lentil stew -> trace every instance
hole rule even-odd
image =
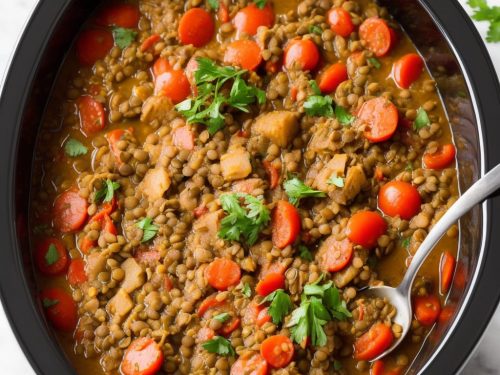
[[[144,0],[104,3],[82,29],[64,63],[43,122],[36,149],[31,208],[31,237],[41,305],[78,374],[379,374],[403,374],[435,325],[443,324],[450,312],[444,301],[454,278],[457,250],[458,226],[452,227],[429,258],[413,286],[414,317],[406,343],[383,360],[372,362],[402,331],[392,320],[397,311],[387,300],[357,298],[357,291],[366,285],[397,284],[428,231],[458,196],[455,150],[449,124],[433,80],[409,38],[384,8],[369,0],[240,1],[218,0]]]

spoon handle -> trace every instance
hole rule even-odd
[[[398,288],[403,293],[410,293],[412,284],[419,269],[435,245],[448,229],[452,225],[460,218],[476,205],[484,200],[498,189],[500,188],[500,165],[498,165],[471,186],[447,211],[433,227],[419,247],[410,264]]]

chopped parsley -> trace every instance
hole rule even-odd
[[[216,10],[218,10],[219,6],[219,0],[208,0],[208,3],[211,9]]]
[[[189,98],[176,105],[176,109],[186,118],[188,123],[198,123],[206,125],[210,134],[214,134],[224,126],[225,122],[225,117],[221,112],[224,107],[231,107],[243,112],[249,112],[249,105],[254,103],[263,104],[266,100],[265,92],[262,90],[247,84],[241,76],[248,71],[226,66],[218,66],[211,60],[207,58],[197,58],[198,68],[194,73],[198,95],[194,98]],[[228,97],[222,91],[224,85],[232,80],[232,84]]]
[[[99,201],[109,202],[113,199],[114,195],[114,192],[120,188],[120,184],[109,179],[107,179],[103,187],[95,193],[94,197],[94,201],[98,202]]]
[[[73,157],[81,156],[87,154],[88,150],[81,142],[75,139],[71,138],[69,138],[65,143],[64,148],[65,152],[68,156]]]
[[[348,112],[344,107],[340,106],[336,106],[335,111],[335,117],[337,118],[341,125],[346,126],[350,125],[354,122],[355,117]]]
[[[49,266],[54,264],[60,259],[59,254],[56,247],[52,242],[49,246],[44,258],[47,265],[49,265]]]
[[[143,235],[141,241],[143,243],[148,241],[154,238],[156,235],[159,229],[156,225],[152,224],[152,220],[150,217],[146,217],[142,219],[135,225],[139,228],[143,230]]]
[[[228,240],[241,241],[242,239],[250,246],[254,244],[257,240],[260,232],[268,223],[270,219],[270,214],[269,210],[265,205],[263,200],[244,193],[237,193],[233,194],[225,194],[221,195],[220,200],[223,209],[228,215],[222,219],[219,232],[218,233],[219,237]],[[243,207],[241,204],[241,199],[244,203]]]
[[[250,298],[252,294],[251,288],[249,284],[247,283],[243,284],[242,293],[245,297]]]
[[[313,262],[313,256],[309,249],[305,246],[303,245],[299,245],[298,250],[299,248],[299,256],[303,259],[311,262],[312,260]]]
[[[42,303],[45,308],[49,308],[58,304],[59,302],[59,300],[55,299],[44,298],[42,301]]]
[[[230,319],[231,317],[231,315],[229,313],[225,312],[223,313],[221,313],[213,317],[213,319],[222,323],[224,323]]]
[[[311,80],[310,85],[313,91],[313,95],[310,95],[304,103],[303,106],[305,111],[307,115],[312,116],[316,116],[333,117],[334,115],[333,100],[331,96],[327,95],[323,96],[315,80]]]
[[[223,337],[219,336],[215,336],[215,337],[203,343],[202,346],[204,349],[210,353],[215,353],[224,356],[234,356],[235,352],[229,340]]]
[[[413,164],[412,162],[408,162],[406,168],[405,166],[405,171],[407,171],[412,172],[414,169]]]
[[[409,248],[410,242],[410,238],[408,237],[403,239],[402,239],[401,243],[402,247],[403,247],[407,249]]]
[[[271,302],[268,309],[268,313],[271,317],[274,324],[279,324],[283,321],[285,316],[289,314],[293,307],[290,297],[284,290],[278,289],[268,295],[263,299],[261,303]]]
[[[382,65],[381,64],[380,62],[377,58],[373,57],[372,57],[367,59],[369,63],[377,69],[380,69]]]
[[[328,184],[333,185],[339,188],[343,188],[345,183],[343,178],[339,176],[338,177],[336,173],[330,177],[327,181]]]
[[[430,125],[430,120],[426,111],[421,107],[417,110],[417,115],[414,121],[413,128],[418,131],[419,130],[429,125]]]
[[[487,42],[500,42],[500,6],[489,6],[486,0],[468,0],[468,5],[473,9],[474,13],[472,16],[472,18],[478,21],[486,21],[490,23],[486,38]]]
[[[290,203],[297,206],[302,198],[311,197],[325,197],[326,195],[323,191],[315,190],[308,186],[302,181],[299,178],[295,177],[287,180],[283,185],[283,186],[289,198]]]
[[[131,29],[119,27],[114,27],[112,31],[113,36],[115,44],[119,47],[119,48],[124,49],[134,42],[136,38],[138,33],[135,31]]]
[[[322,30],[319,26],[315,25],[310,24],[308,28],[309,33],[317,34],[318,35],[322,35],[323,30]]]
[[[291,328],[291,336],[294,341],[299,344],[303,344],[309,336],[313,346],[324,346],[327,342],[327,338],[323,327],[330,321],[334,319],[339,320],[344,320],[352,316],[347,308],[345,301],[341,300],[339,291],[332,283],[331,281],[323,285],[318,285],[322,278],[321,276],[315,283],[306,285],[303,292],[300,306],[293,311],[290,322],[286,325]]]
[[[266,5],[267,0],[254,0],[254,4],[260,9],[263,9]]]

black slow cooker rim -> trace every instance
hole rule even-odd
[[[16,337],[31,365],[38,374],[75,374],[74,370],[63,353],[47,331],[44,323],[39,314],[23,269],[16,232],[14,209],[14,188],[16,161],[20,124],[34,76],[39,65],[42,53],[46,49],[55,27],[71,0],[40,1],[26,26],[11,62],[10,69],[5,77],[0,104],[0,115],[3,127],[3,134],[0,138],[0,213],[0,236],[4,239],[0,269],[0,296],[8,319]],[[476,112],[480,120],[484,160],[482,171],[490,169],[500,162],[500,152],[494,142],[500,138],[500,128],[496,123],[500,117],[500,89],[493,65],[481,39],[470,19],[456,0],[419,0],[429,12],[454,49],[462,63],[476,107]],[[444,346],[438,349],[423,371],[430,374],[455,374],[461,369],[479,341],[500,299],[499,281],[497,267],[500,263],[500,252],[494,250],[494,244],[500,243],[500,231],[491,231],[500,224],[500,199],[487,201],[483,206],[484,230],[483,234],[484,258],[476,274],[477,278],[464,305],[459,319]]]

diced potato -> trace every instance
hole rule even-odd
[[[121,264],[121,268],[124,270],[125,274],[124,279],[121,285],[121,288],[128,293],[132,292],[143,285],[145,281],[145,274],[142,268],[136,261],[134,258],[128,258]]]
[[[252,167],[250,161],[250,155],[243,147],[237,147],[239,148],[229,149],[227,153],[223,155],[220,160],[220,164],[223,176],[225,181],[232,181],[242,179],[248,176],[252,171]]]
[[[146,174],[143,180],[139,186],[139,188],[149,201],[155,201],[163,197],[163,195],[168,189],[170,187],[171,181],[170,177],[165,169],[161,167],[156,167],[156,168],[149,170]]]
[[[259,190],[259,191],[263,188],[264,184],[263,180],[259,178],[250,178],[245,180],[239,181],[233,184],[232,189],[232,191],[239,193],[244,193],[252,195],[255,195],[254,192]]]
[[[333,273],[333,280],[337,288],[344,288],[348,284],[361,272],[362,268],[356,268],[351,264],[346,268],[341,271]],[[367,250],[362,249],[360,250],[356,250],[354,256],[360,258],[363,262],[364,265],[368,258],[368,254]]]
[[[146,99],[142,107],[142,111],[140,119],[143,122],[149,122],[153,120],[158,120],[162,122],[168,120],[169,116],[169,112],[173,109],[173,105],[171,101],[167,97],[163,96],[152,96]]]
[[[193,248],[198,247],[209,249],[211,245],[213,245],[218,238],[219,223],[222,215],[222,210],[218,210],[220,211],[206,213],[193,222],[193,234],[190,240],[191,244]]]
[[[313,187],[320,190],[325,191],[329,191],[333,188],[331,184],[328,184],[328,180],[333,176],[343,177],[345,172],[345,168],[347,163],[347,158],[348,158],[346,154],[336,154],[319,172],[315,178],[313,183]]]
[[[299,129],[298,118],[298,113],[287,111],[274,111],[262,115],[257,118],[252,128],[255,133],[263,136],[271,140],[272,142],[281,147],[285,147],[292,141]]]
[[[115,317],[122,318],[126,316],[130,311],[133,308],[134,304],[131,298],[128,293],[124,289],[120,289],[109,301],[106,306],[107,312]]]
[[[98,274],[104,270],[106,264],[107,258],[103,253],[97,252],[89,255],[87,258],[85,270],[89,281],[92,281],[96,279]]]
[[[347,173],[343,190],[347,200],[350,200],[357,196],[367,181],[364,171],[360,165],[355,165],[357,166],[350,167]]]

